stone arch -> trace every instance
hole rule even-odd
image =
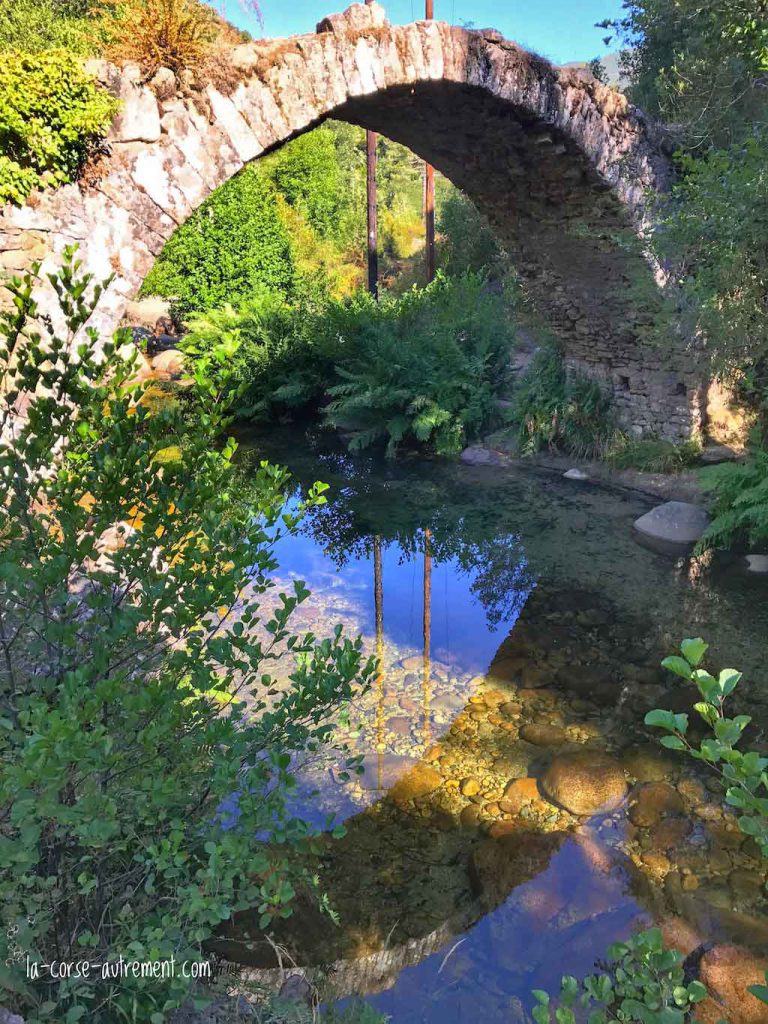
[[[390,27],[380,6],[358,4],[321,22],[314,34],[235,46],[217,85],[196,83],[191,74],[161,69],[148,84],[133,65],[120,70],[105,62],[92,62],[93,73],[124,103],[107,140],[107,152],[82,182],[35,195],[27,206],[0,210],[0,268],[20,271],[36,258],[52,269],[66,244],[78,243],[84,266],[100,278],[115,273],[91,321],[101,333],[112,332],[167,239],[207,196],[246,165],[331,116],[376,130],[412,148],[468,193],[511,251],[535,305],[564,343],[569,363],[600,377],[613,392],[625,426],[673,437],[687,436],[698,424],[696,402],[699,380],[638,340],[657,300],[653,272],[642,254],[646,190],[665,190],[670,178],[670,162],[655,127],[623,97],[582,72],[555,67],[492,31],[470,31],[434,21]],[[52,310],[52,293],[39,295],[42,311]],[[644,291],[644,302],[637,304],[637,287]]]

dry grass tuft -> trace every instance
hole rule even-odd
[[[101,11],[103,17],[102,25],[107,41],[107,57],[118,62],[136,62],[149,77],[162,65],[176,72],[186,68],[193,69],[201,67],[209,57],[215,43],[221,32],[222,20],[209,6],[199,0],[131,0],[127,3],[120,0],[107,0]]]

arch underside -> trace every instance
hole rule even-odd
[[[625,424],[648,430],[647,413],[653,431],[684,436],[690,425],[689,393],[697,389],[697,376],[638,338],[652,326],[660,294],[637,234],[634,216],[567,133],[479,87],[440,82],[395,89],[349,101],[332,113],[334,117],[380,133],[404,145],[429,162],[469,196],[508,250],[528,298],[545,326],[562,340],[569,364],[601,379],[613,394]],[[650,405],[664,407],[663,424]]]
[[[0,210],[0,267],[18,272],[38,258],[51,271],[66,244],[79,243],[84,266],[100,278],[116,274],[92,320],[102,336],[113,330],[171,233],[218,187],[250,162],[331,117],[378,131],[427,159],[470,197],[506,245],[535,308],[563,342],[569,363],[600,377],[613,392],[625,426],[673,437],[688,436],[695,421],[696,372],[677,370],[671,353],[657,353],[639,340],[660,296],[637,239],[644,220],[644,190],[666,187],[670,166],[650,125],[625,99],[581,73],[559,70],[491,32],[472,32],[433,22],[390,28],[378,6],[357,5],[321,24],[318,34],[239,46],[231,53],[234,80],[224,92],[210,84],[191,87],[167,72],[163,88],[144,82],[137,68],[99,64],[97,76],[124,104],[108,137],[109,151],[82,183],[39,194],[28,207]],[[40,308],[55,315],[52,293],[41,290]]]

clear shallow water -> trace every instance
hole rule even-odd
[[[365,762],[363,779],[343,781],[337,759],[308,765],[296,800],[304,813],[320,822],[331,812],[348,825],[347,838],[330,846],[318,868],[341,921],[339,929],[301,908],[282,937],[302,963],[323,964],[330,995],[361,994],[399,1022],[524,1020],[532,987],[555,988],[561,974],[588,972],[609,943],[637,924],[657,921],[694,935],[766,942],[763,866],[714,797],[679,759],[669,757],[638,728],[646,709],[655,706],[689,708],[693,698],[658,670],[659,661],[686,635],[701,634],[712,643],[713,662],[744,669],[743,699],[760,724],[767,720],[768,681],[760,668],[768,622],[764,581],[743,577],[727,564],[706,571],[696,563],[662,557],[635,544],[630,525],[653,501],[530,470],[471,469],[454,463],[415,459],[392,464],[367,457],[352,458],[325,440],[293,429],[249,440],[251,455],[287,465],[302,488],[319,478],[329,484],[328,504],[310,512],[298,535],[279,543],[280,580],[303,579],[313,593],[294,625],[324,635],[339,621],[382,657],[383,675],[351,708],[343,736]],[[642,783],[667,782],[677,794],[672,812],[642,825],[626,801],[609,813],[575,816],[545,798],[541,782],[555,759],[576,751],[598,764],[606,757],[626,779],[631,805]],[[265,967],[270,961],[237,945],[249,934],[247,916],[230,935],[232,957]],[[380,627],[377,631],[376,576],[381,580]]]

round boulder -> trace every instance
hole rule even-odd
[[[388,795],[396,805],[402,808],[407,807],[414,801],[421,799],[429,795],[441,785],[443,779],[436,770],[426,765],[418,764],[409,773],[397,781],[390,790]]]
[[[710,521],[706,510],[700,506],[685,502],[671,501],[658,506],[635,521],[634,528],[641,535],[654,541],[670,544],[691,545],[698,541],[708,526]]]
[[[184,371],[184,357],[182,353],[176,349],[168,349],[165,351],[161,352],[152,359],[152,367],[156,374],[163,377],[167,377],[171,379],[181,377]]]
[[[583,750],[556,756],[541,779],[541,788],[547,797],[573,814],[590,815],[602,810],[611,810],[618,806],[627,794],[627,783],[621,765],[609,756],[597,751]]]

